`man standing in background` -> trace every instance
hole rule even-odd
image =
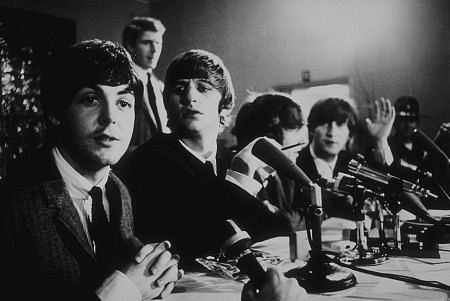
[[[122,36],[122,44],[130,54],[135,64],[135,71],[142,85],[142,98],[136,100],[136,116],[133,135],[128,151],[132,151],[138,146],[157,134],[162,132],[169,133],[170,131],[167,125],[167,114],[164,107],[162,93],[164,86],[162,82],[156,76],[153,72],[157,65],[162,49],[163,36],[166,30],[163,24],[157,19],[149,17],[135,17],[125,26]]]

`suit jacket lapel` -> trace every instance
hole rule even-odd
[[[133,223],[132,220],[132,211],[130,199],[128,192],[117,177],[111,172],[109,178],[106,184],[106,192],[108,200],[110,207],[110,219],[113,226],[113,229],[117,229],[122,239],[120,241],[126,240],[128,237],[132,236]]]
[[[169,145],[171,145],[171,148],[175,150],[173,158],[177,160],[179,165],[183,167],[184,170],[190,174],[193,178],[197,178],[196,175],[201,174],[206,174],[206,169],[203,165],[202,162],[187,150],[184,148],[175,136],[176,135],[170,134],[172,135],[168,135],[169,140],[168,141]]]
[[[314,160],[310,152],[309,147],[307,147],[307,148],[301,151],[301,156],[298,157],[302,160],[297,160],[297,165],[309,176],[312,181],[316,181],[319,175],[317,168],[314,162]]]
[[[94,254],[85,232],[78,213],[73,203],[62,179],[46,181],[43,184],[44,190],[49,201],[50,208],[54,208],[57,216],[56,217],[69,232],[73,234],[77,241],[81,244],[82,248],[94,258]]]

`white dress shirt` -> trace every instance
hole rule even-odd
[[[310,144],[309,148],[317,170],[320,176],[328,180],[333,179],[333,173],[338,157],[337,155],[333,160],[329,162],[318,157],[315,153],[313,149],[312,144]]]
[[[91,183],[74,169],[63,157],[57,147],[54,147],[51,152],[60,173],[79,216],[89,241],[91,241],[88,229],[87,220],[92,218],[92,199],[89,193],[93,186],[98,186],[102,191],[102,195],[103,203],[106,213],[109,219],[109,205],[105,191],[105,186],[109,176],[110,168],[106,168],[102,177],[97,183]],[[96,291],[97,296],[102,300],[114,301],[125,300],[141,300],[141,295],[137,286],[124,274],[117,270],[108,277]]]

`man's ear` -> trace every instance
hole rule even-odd
[[[232,109],[227,109],[223,108],[219,113],[220,128],[220,132],[224,130],[224,128],[228,126],[230,124],[231,120],[231,113]]]

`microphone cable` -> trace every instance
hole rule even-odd
[[[417,285],[431,287],[440,289],[450,291],[450,285],[448,285],[439,281],[433,281],[435,280],[430,281],[408,276],[401,275],[397,274],[386,273],[364,269],[353,265],[344,263],[339,260],[341,254],[334,252],[328,251],[324,251],[324,253],[330,255],[334,255],[335,257],[329,259],[333,262],[342,267],[348,268],[355,271],[375,276],[400,281]]]

